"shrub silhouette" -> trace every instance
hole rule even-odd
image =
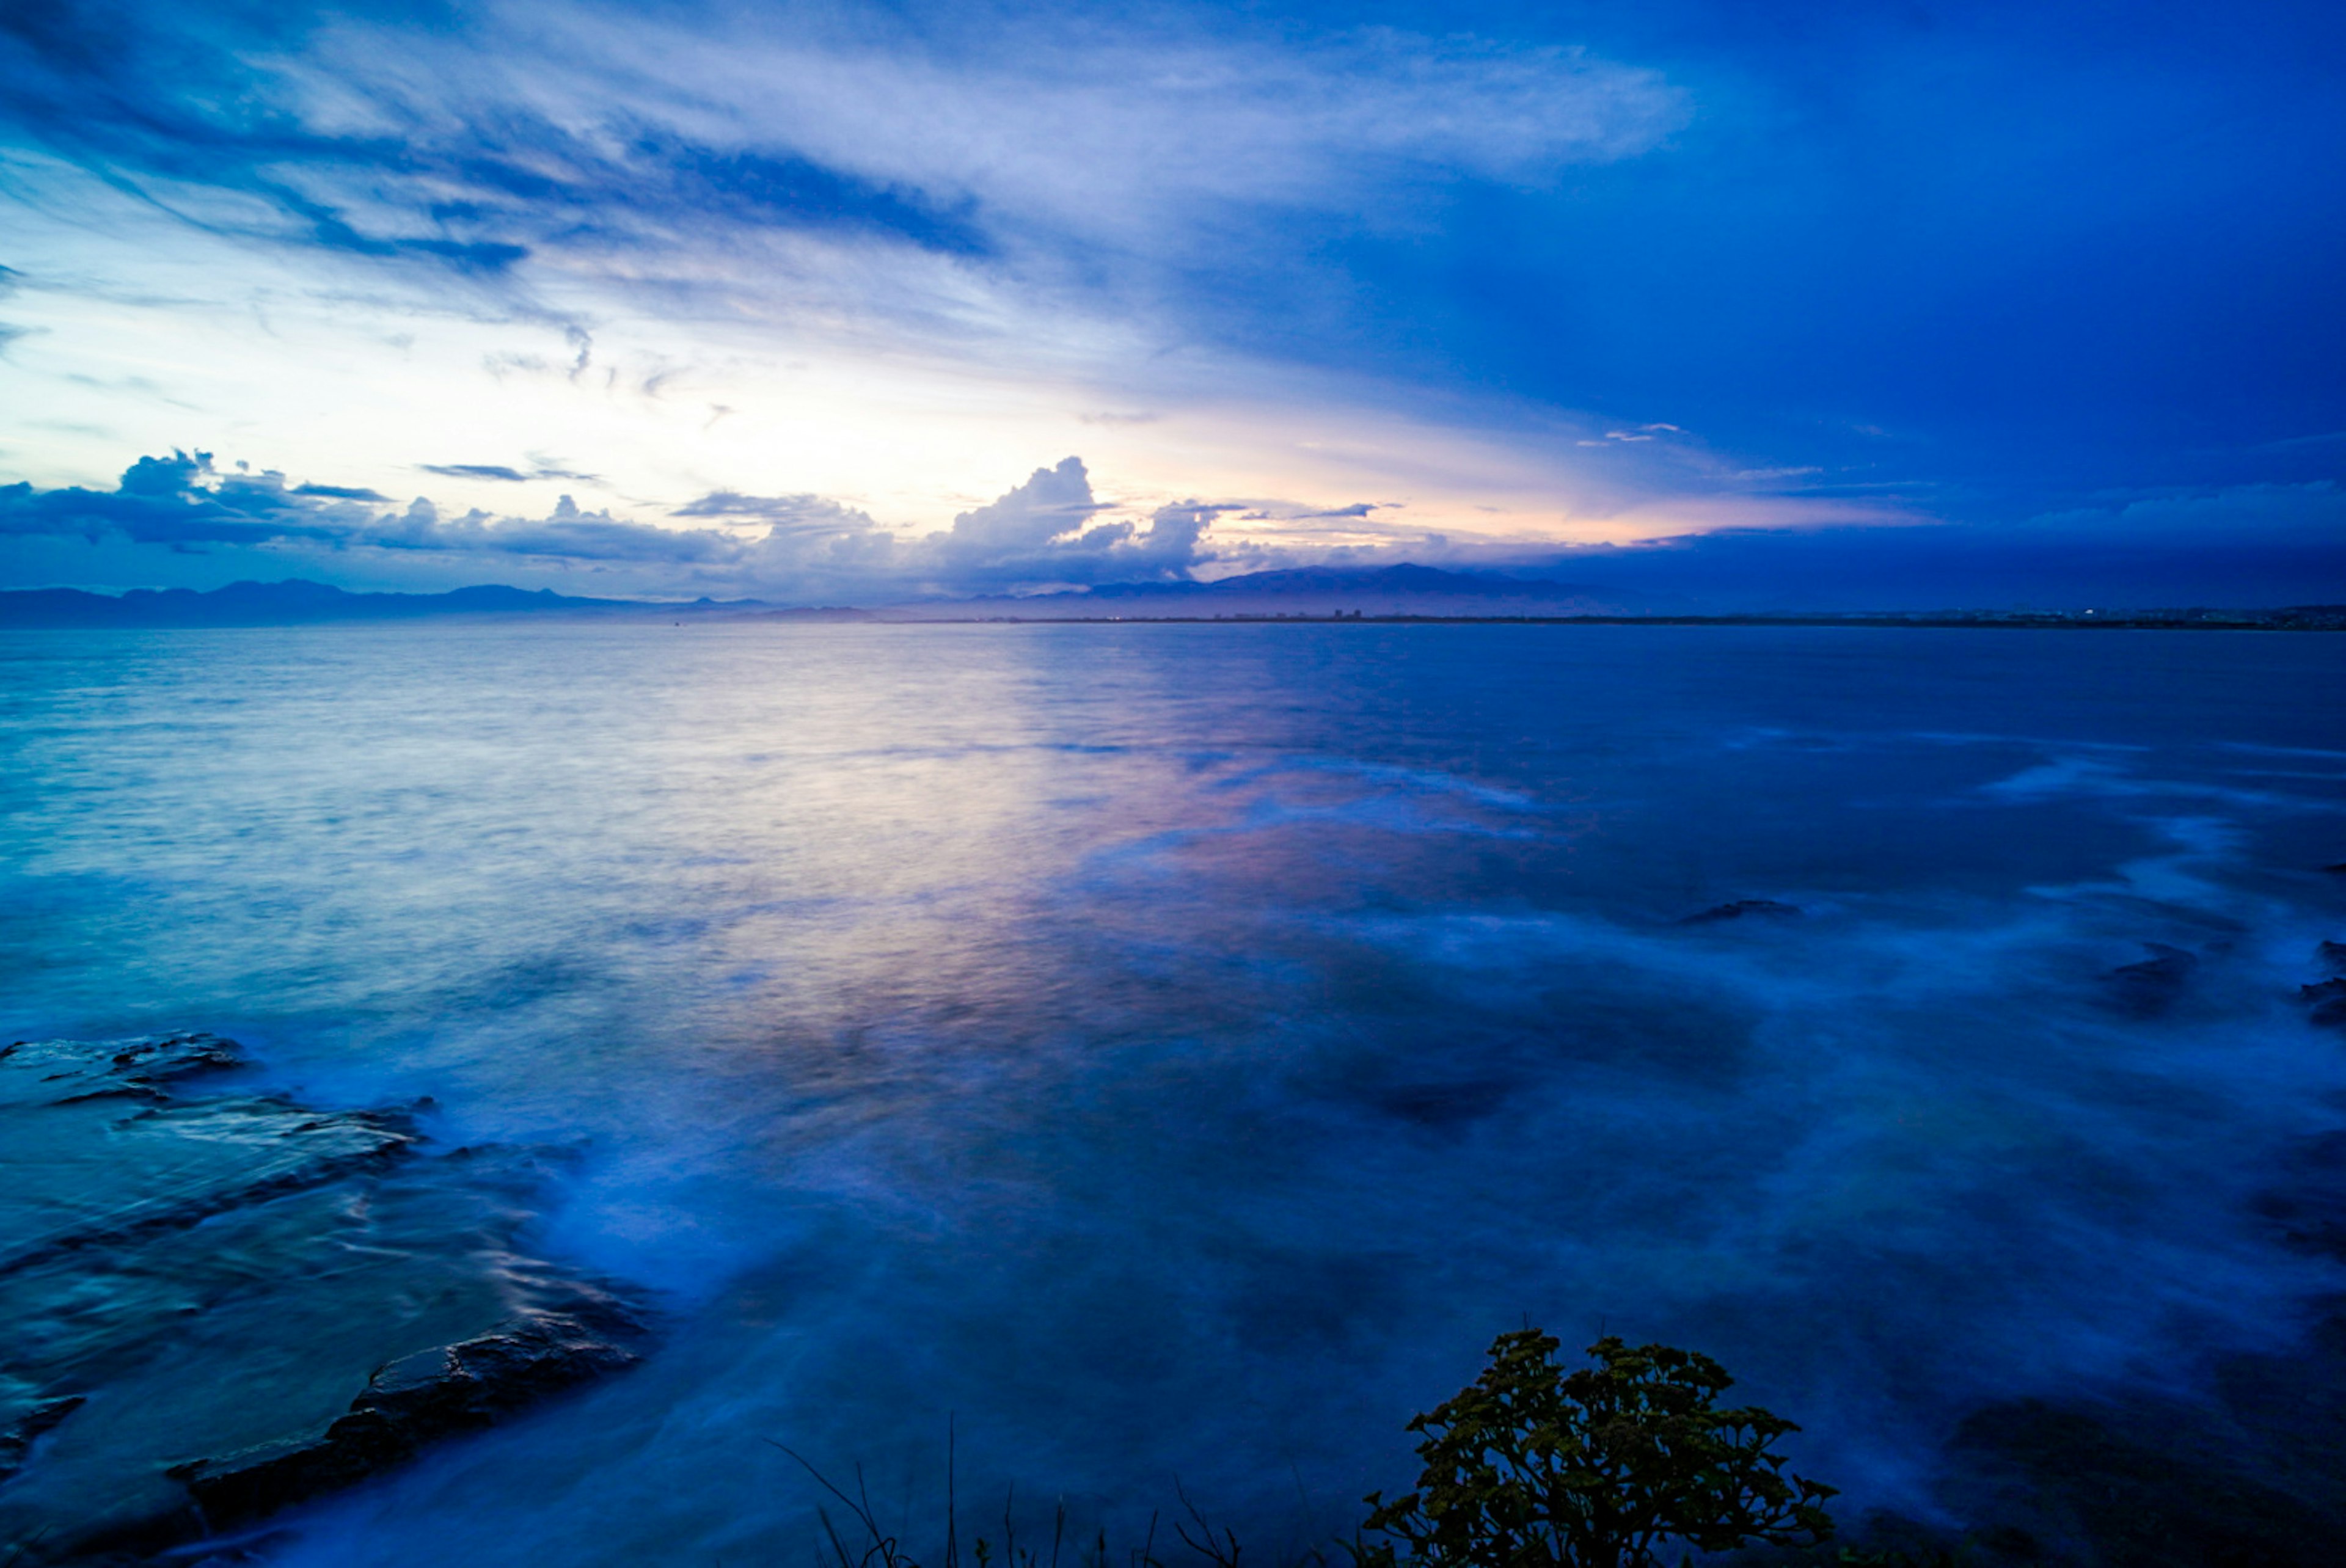
[[[1758,1408],[1718,1409],[1713,1401],[1733,1381],[1719,1364],[1698,1353],[1605,1337],[1587,1350],[1596,1365],[1567,1373],[1553,1359],[1560,1341],[1535,1329],[1495,1339],[1488,1366],[1471,1387],[1410,1423],[1424,1466],[1416,1491],[1388,1503],[1372,1492],[1365,1529],[1394,1539],[1357,1548],[1362,1568],[1398,1568],[1402,1547],[1415,1568],[1651,1568],[1664,1544],[1715,1553],[1756,1542],[1810,1547],[1831,1535],[1832,1521],[1820,1505],[1834,1489],[1783,1473],[1784,1458],[1770,1450],[1794,1424]]]

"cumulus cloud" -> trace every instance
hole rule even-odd
[[[1027,481],[988,504],[956,515],[949,533],[931,536],[946,558],[974,563],[998,561],[1031,553],[1076,530],[1101,507],[1093,496],[1086,466],[1079,457],[1069,456],[1053,469],[1036,469]]]
[[[583,509],[567,494],[543,517],[497,515],[475,509],[451,515],[423,496],[400,509],[366,487],[290,483],[280,472],[221,473],[209,453],[179,451],[137,459],[110,493],[72,486],[44,491],[24,483],[0,488],[0,537],[110,539],[189,554],[224,546],[279,551],[291,567],[325,556],[465,557],[521,571],[543,566],[635,567],[675,591],[713,587],[794,597],[854,596],[883,600],[1178,577],[1207,558],[1200,537],[1222,509],[1192,502],[1158,507],[1146,520],[1095,521],[1109,507],[1094,495],[1084,462],[1072,456],[953,521],[951,526],[906,542],[860,508],[817,494],[764,496],[715,490],[670,510],[698,526],[660,526]]]
[[[2012,524],[1724,530],[1627,546],[1543,551],[1373,519],[1390,503],[1314,508],[1290,503],[1185,500],[1142,509],[1102,500],[1081,457],[1071,456],[926,533],[885,527],[862,509],[832,496],[711,491],[670,510],[686,526],[660,526],[582,508],[567,494],[542,517],[446,513],[427,497],[397,507],[364,487],[289,483],[281,473],[220,473],[207,453],[178,451],[133,462],[112,491],[0,485],[0,565],[12,545],[78,538],[184,556],[228,550],[269,555],[291,575],[431,561],[477,582],[566,570],[599,572],[634,592],[873,603],[1163,582],[1303,565],[1383,566],[1402,562],[1545,573],[1669,607],[1705,611],[2298,604],[2346,601],[2346,489],[2333,482],[2137,494]],[[1269,518],[1281,532],[1271,539],[1247,532]]]
[[[742,542],[713,531],[665,529],[581,511],[566,494],[549,516],[537,520],[496,518],[475,510],[445,519],[433,502],[420,497],[399,513],[377,509],[383,498],[370,489],[324,484],[289,485],[280,472],[219,474],[209,453],[178,451],[167,457],[142,456],[128,469],[111,494],[74,487],[41,490],[22,483],[0,488],[0,535],[113,535],[183,552],[210,545],[282,546],[336,551],[364,549],[576,560],[707,564],[739,559]]]
[[[1179,579],[1203,560],[1198,541],[1218,510],[1194,502],[1161,506],[1151,514],[1145,530],[1128,517],[1096,524],[1091,520],[1108,508],[1095,497],[1086,464],[1072,455],[1052,468],[1035,470],[1027,480],[990,504],[958,514],[949,530],[928,535],[914,564],[933,585],[957,593]]]

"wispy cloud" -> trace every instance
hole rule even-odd
[[[33,150],[12,172],[15,191],[81,236],[97,222],[120,228],[142,270],[167,264],[173,224],[225,249],[174,283],[209,290],[250,273],[285,331],[319,295],[338,324],[353,305],[403,329],[432,317],[528,324],[537,342],[498,341],[461,358],[496,384],[450,389],[525,452],[521,408],[600,395],[597,479],[554,465],[453,453],[421,471],[473,484],[566,479],[642,522],[670,426],[689,415],[694,436],[748,443],[808,363],[852,392],[846,402],[809,393],[825,420],[917,402],[968,407],[956,380],[983,377],[997,408],[1034,408],[1033,428],[1074,418],[1122,445],[1198,453],[1197,438],[1157,438],[1235,384],[1291,408],[1328,398],[1233,340],[1237,318],[1326,264],[1312,254],[1335,229],[1405,231],[1466,184],[1547,190],[1576,171],[1644,156],[1688,121],[1691,99],[1659,73],[1579,47],[1371,28],[1333,32],[1248,27],[1170,12],[1117,26],[1034,15],[974,26],[944,11],[841,16],[684,7],[653,17],[584,5],[498,4],[451,16],[311,12],[250,27],[232,12],[125,0],[116,48],[87,49],[95,17],[0,32],[0,63],[24,88],[0,108],[0,132]],[[148,438],[219,443],[279,396],[279,366],[257,367],[240,389],[208,389],[207,424],[138,427]],[[920,473],[923,503],[971,488],[931,442],[953,414],[889,435],[892,473]],[[1217,412],[1217,445],[1276,471],[1283,443],[1262,420]],[[1220,454],[1199,473],[1151,472],[1163,494],[1240,478]],[[308,459],[388,489],[385,452],[344,463],[323,443]],[[708,463],[707,479],[771,494],[786,475]],[[233,295],[174,311],[241,316],[265,306]],[[410,421],[407,467],[441,404],[423,398]],[[1317,476],[1256,472],[1242,485],[1318,489]],[[52,299],[95,284],[52,267],[42,281]],[[343,353],[314,353],[301,373],[331,377]],[[385,442],[381,429],[340,434],[350,448]],[[882,491],[869,463],[842,488]]]
[[[1638,155],[1687,120],[1688,97],[1657,73],[1561,46],[1533,47],[1373,29],[1299,42],[1219,37],[1203,28],[1067,36],[1039,18],[943,49],[905,25],[846,27],[792,14],[675,13],[661,20],[572,6],[554,29],[540,8],[507,4],[432,27],[350,15],[247,35],[225,15],[133,4],[105,50],[87,46],[100,29],[64,6],[49,25],[20,20],[5,36],[15,132],[215,229],[527,287],[516,267],[540,254],[655,290],[762,293],[752,274],[708,261],[727,249],[813,268],[823,248],[927,253],[965,269],[1056,272],[1180,264],[1172,237],[1227,230],[1272,209],[1397,213],[1415,178],[1547,185],[1570,168]]]
[[[729,491],[712,492],[673,510],[670,515],[687,518],[736,519],[764,523],[774,528],[797,531],[846,528],[871,529],[878,527],[866,513],[827,497],[810,494],[773,497],[748,495]]]
[[[542,481],[565,481],[592,484],[597,481],[597,475],[559,467],[540,465],[525,472],[508,465],[460,463],[442,464],[424,463],[416,465],[420,471],[449,478],[509,483],[525,483]]]
[[[484,464],[419,464],[421,471],[446,477],[515,483],[526,483],[532,476],[508,466]]]

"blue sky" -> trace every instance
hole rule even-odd
[[[1043,588],[1336,560],[1538,569],[1722,603],[2305,602],[2346,600],[2346,25],[2334,6],[1637,4],[1291,6],[90,5],[19,0],[1,18],[0,568],[15,584],[122,586],[300,575],[370,587],[505,581],[586,593],[731,594],[827,601]]]

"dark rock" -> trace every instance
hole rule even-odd
[[[320,1115],[273,1096],[237,1095],[180,1100],[168,1091],[184,1080],[244,1064],[236,1044],[208,1033],[115,1042],[17,1042],[0,1051],[0,1167],[13,1178],[0,1184],[0,1274],[32,1267],[55,1256],[195,1225],[222,1211],[330,1183],[400,1158],[415,1142],[412,1125],[394,1114],[361,1112]]]
[[[2147,960],[2115,968],[2102,976],[2107,1002],[2114,1009],[2137,1018],[2154,1016],[2168,1011],[2181,995],[2199,961],[2196,955],[2185,950],[2156,942],[2144,944],[2153,956]]]
[[[489,1335],[408,1355],[377,1371],[346,1412],[318,1434],[173,1467],[213,1526],[239,1525],[399,1463],[437,1439],[480,1430],[546,1397],[636,1365],[639,1358],[631,1347],[645,1336],[642,1322],[607,1296],[581,1294],[569,1312],[541,1311],[513,1320]]]
[[[2317,956],[2322,965],[2333,974],[2346,976],[2346,942],[2332,941],[2323,941],[2317,947]]]
[[[1804,911],[1796,906],[1766,899],[1749,899],[1729,901],[1683,918],[1678,923],[1684,925],[1702,925],[1750,918],[1782,920],[1801,918]]]
[[[5,1481],[21,1469],[34,1442],[87,1401],[77,1395],[34,1400],[0,1429],[0,1481]]]
[[[2339,1563],[2346,1529],[2346,1296],[2310,1302],[2319,1314],[2294,1343],[2273,1350],[2214,1356],[2184,1394],[1998,1402],[1970,1412],[1949,1451],[1939,1500],[1943,1515],[1964,1522],[1968,1541],[1989,1541],[1997,1529],[2025,1531],[2042,1550],[2025,1560],[2047,1563],[2191,1568],[2203,1564],[2307,1568]],[[2306,1137],[2288,1151],[2256,1208],[2287,1246],[2332,1257],[2346,1257],[2346,1128]]]
[[[540,1398],[633,1363],[645,1337],[641,1318],[613,1293],[530,1258],[523,1237],[548,1175],[533,1151],[489,1146],[434,1156],[407,1118],[391,1112],[320,1112],[277,1096],[190,1088],[242,1061],[234,1044],[204,1034],[123,1042],[20,1042],[0,1051],[0,1564],[137,1560],[397,1463],[434,1440],[488,1424]]]
[[[19,1074],[35,1074],[42,1084],[62,1085],[54,1095],[58,1103],[115,1095],[156,1098],[166,1086],[182,1078],[245,1065],[236,1044],[209,1033],[185,1033],[100,1044],[65,1041],[17,1042],[0,1047],[0,1060]]]
[[[2311,1568],[2335,1563],[2342,1521],[2331,1497],[2312,1500],[2269,1483],[2254,1461],[2222,1444],[2205,1419],[2182,1407],[2073,1409],[2027,1400],[1980,1410],[1963,1422],[1953,1448],[1959,1462],[1970,1467],[1971,1517],[2043,1543],[2046,1559],[2163,1568],[2205,1568],[2208,1565]]]
[[[2309,1019],[2316,1024],[2327,1027],[2346,1029],[2346,978],[2339,978],[2300,987],[2300,998],[2309,1008]]]
[[[2290,1149],[2282,1163],[2280,1180],[2255,1199],[2254,1211],[2275,1227],[2280,1240],[2293,1248],[2346,1260],[2346,1129],[2302,1138]]]
[[[1505,1102],[1514,1085],[1500,1079],[1449,1082],[1411,1082],[1377,1085],[1369,1092],[1370,1102],[1387,1115],[1427,1127],[1443,1128],[1462,1125],[1492,1115]]]

